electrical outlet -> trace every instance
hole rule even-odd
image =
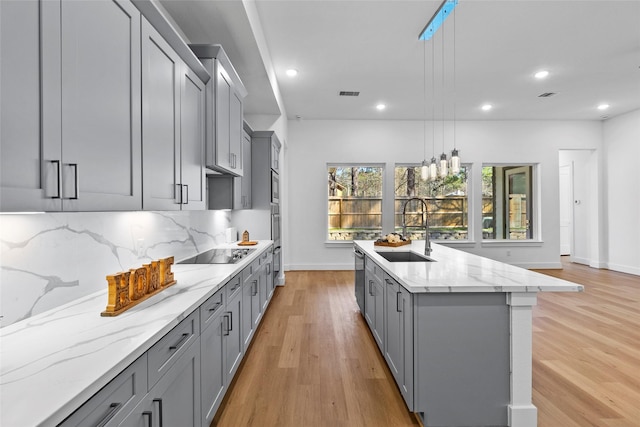
[[[506,254],[509,258],[511,256],[511,252],[512,251],[508,250],[507,249]]]
[[[140,238],[136,240],[136,254],[139,258],[145,255],[145,251],[146,249],[145,244],[145,240],[144,238]]]

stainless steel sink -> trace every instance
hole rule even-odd
[[[436,261],[432,259],[414,252],[405,251],[399,252],[382,252],[383,251],[376,253],[391,262],[433,262]]]

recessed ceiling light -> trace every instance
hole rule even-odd
[[[294,69],[287,69],[286,71],[286,75],[290,77],[294,77],[297,76],[298,72],[298,70]]]
[[[604,103],[599,105],[598,105],[597,109],[601,111],[607,110],[610,106],[609,104]]]
[[[537,79],[543,79],[547,77],[548,77],[549,73],[547,70],[542,70],[535,73],[534,76]]]
[[[481,109],[484,111],[488,111],[492,109],[494,107],[490,104],[486,104],[482,105]]]
[[[380,103],[376,105],[376,109],[380,111],[384,110],[386,107],[386,105],[382,103]]]

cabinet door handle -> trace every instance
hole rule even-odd
[[[142,416],[147,418],[147,426],[149,427],[153,427],[153,421],[152,412],[150,411],[144,411],[142,414]]]
[[[267,275],[270,275],[271,273],[271,265],[269,262],[267,265]]]
[[[402,307],[400,303],[403,300],[399,297],[401,296],[401,292],[397,292],[396,299],[396,306],[397,312],[402,312]]]
[[[258,292],[258,288],[257,284],[258,284],[257,280],[254,280],[252,283],[252,296],[256,296]]]
[[[159,416],[159,427],[163,427],[163,412],[162,399],[160,398],[156,398],[158,399],[153,399],[153,404],[158,403],[158,407],[159,411],[158,410]]]
[[[72,167],[74,170],[74,194],[73,196],[68,198],[70,200],[78,200],[79,186],[78,167],[78,163],[69,163],[68,166]]]
[[[229,336],[231,331],[232,324],[231,323],[231,317],[230,319],[231,312],[226,312],[228,313],[225,313],[224,317],[226,320],[226,329],[223,335],[225,336]]]
[[[118,411],[122,405],[122,403],[111,403],[110,408],[109,410],[96,426],[97,427],[104,427],[115,415]]]
[[[182,198],[183,202],[183,204],[188,204],[189,202],[189,186],[185,184],[186,185],[182,185],[183,188],[186,188],[186,197],[184,197]],[[185,200],[187,201],[184,201]]]
[[[370,296],[374,296],[373,290],[372,286],[373,282],[371,279],[369,282],[369,292]]]
[[[179,348],[189,336],[191,334],[187,333],[183,333],[180,339],[173,345],[168,348],[171,350],[175,350]]]
[[[51,199],[60,199],[61,197],[61,173],[60,160],[52,160],[51,163],[56,165],[56,176],[57,186],[56,184],[57,193],[55,196],[51,196]]]
[[[182,200],[183,196],[182,191],[183,193],[183,189],[181,184],[175,184],[175,204],[182,204]]]
[[[229,332],[233,331],[233,312],[229,312]]]

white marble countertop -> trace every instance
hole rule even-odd
[[[236,264],[192,265],[173,265],[172,270],[177,283],[116,317],[100,317],[107,304],[106,279],[105,290],[0,329],[0,423],[3,427],[54,426],[68,416],[192,312],[271,245],[273,241],[260,241],[255,250]],[[216,247],[238,247],[235,243]]]
[[[374,246],[373,241],[354,241],[355,245],[371,258],[391,276],[403,285],[409,292],[416,293],[486,292],[538,292],[552,291],[579,292],[584,290],[582,285],[559,279],[441,245],[432,242],[433,251],[430,256],[436,262],[389,262],[377,252],[390,251],[398,252],[409,251],[424,255],[424,241],[414,241],[409,245],[394,247]]]

